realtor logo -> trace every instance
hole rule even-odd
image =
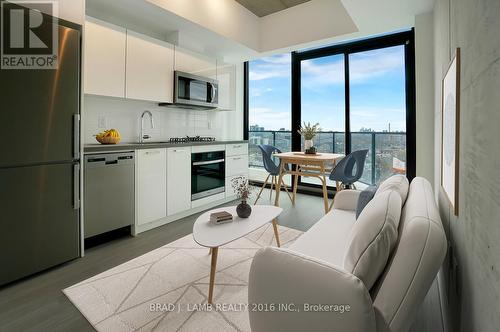
[[[1,55],[0,69],[57,69],[58,61],[57,53],[58,49],[58,27],[56,19],[58,12],[58,2],[54,0],[12,0],[1,2],[1,15],[0,19],[1,25]],[[43,13],[49,14],[51,17],[41,14]]]

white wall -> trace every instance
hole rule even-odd
[[[415,16],[415,54],[416,76],[416,175],[424,177],[434,184],[434,114],[434,45],[433,12],[429,12]]]
[[[500,209],[500,155],[499,151],[500,131],[500,41],[498,35],[500,28],[500,0],[438,0],[434,12],[435,40],[435,108],[436,114],[435,139],[436,143],[435,178],[435,187],[439,200],[440,213],[448,232],[448,237],[452,244],[451,259],[457,267],[450,270],[446,280],[446,301],[450,306],[452,326],[447,331],[498,331],[500,324],[499,306],[500,292],[500,225],[499,221]],[[440,187],[441,113],[441,82],[456,47],[461,47],[460,95],[459,216],[455,216]]]
[[[157,103],[151,102],[89,95],[85,95],[84,100],[83,123],[83,140],[85,144],[92,144],[96,143],[94,135],[103,130],[113,128],[118,130],[122,137],[122,142],[138,142],[140,133],[140,117],[144,110],[149,110],[153,113],[155,124],[155,129],[150,129],[149,117],[146,117],[145,123],[146,133],[152,136],[152,141],[165,141],[172,137],[191,136],[213,136],[220,140],[241,140],[243,136],[243,64],[238,64],[236,74],[237,85],[236,87],[236,111],[196,110],[191,110],[161,107],[157,106]],[[99,117],[105,117],[105,128],[99,128]]]
[[[58,10],[59,14],[57,16],[62,19],[83,25],[85,17],[85,0],[58,0]],[[25,6],[29,8],[30,7],[29,3],[26,3]],[[36,0],[33,1],[36,2]]]

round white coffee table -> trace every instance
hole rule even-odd
[[[280,245],[276,219],[284,209],[275,206],[261,205],[253,205],[250,217],[245,219],[237,217],[236,206],[219,208],[205,212],[197,219],[193,227],[193,239],[200,245],[211,249],[211,264],[208,303],[212,304],[213,291],[218,251],[219,247],[236,240],[246,235],[270,222],[273,224],[274,232],[278,248]],[[233,215],[233,221],[228,223],[216,225],[209,221],[211,213],[225,211]]]

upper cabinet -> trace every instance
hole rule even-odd
[[[170,103],[173,102],[173,89],[174,49],[171,44],[128,30],[127,33],[126,80],[126,98],[164,102]]]
[[[236,66],[227,64],[218,64],[217,69],[217,79],[219,83],[219,104],[218,109],[224,111],[232,111],[236,110]]]
[[[104,95],[114,97],[125,97],[125,64],[126,42],[126,29],[104,22],[88,18],[85,24],[84,57],[84,92],[88,94]]]
[[[175,70],[197,75],[211,78],[216,79],[217,73],[217,60],[179,47],[175,47]]]
[[[219,80],[219,110],[236,110],[236,66],[222,63],[213,58],[184,49],[154,38],[102,21],[88,17],[85,24],[84,85],[84,93],[89,94],[167,103],[173,103],[174,77],[174,71],[180,71]]]

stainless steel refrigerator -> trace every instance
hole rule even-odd
[[[78,257],[80,249],[79,201],[80,157],[80,70],[81,28],[70,23],[49,21],[59,32],[59,48],[58,53],[59,65],[57,70],[0,70],[0,286]]]

